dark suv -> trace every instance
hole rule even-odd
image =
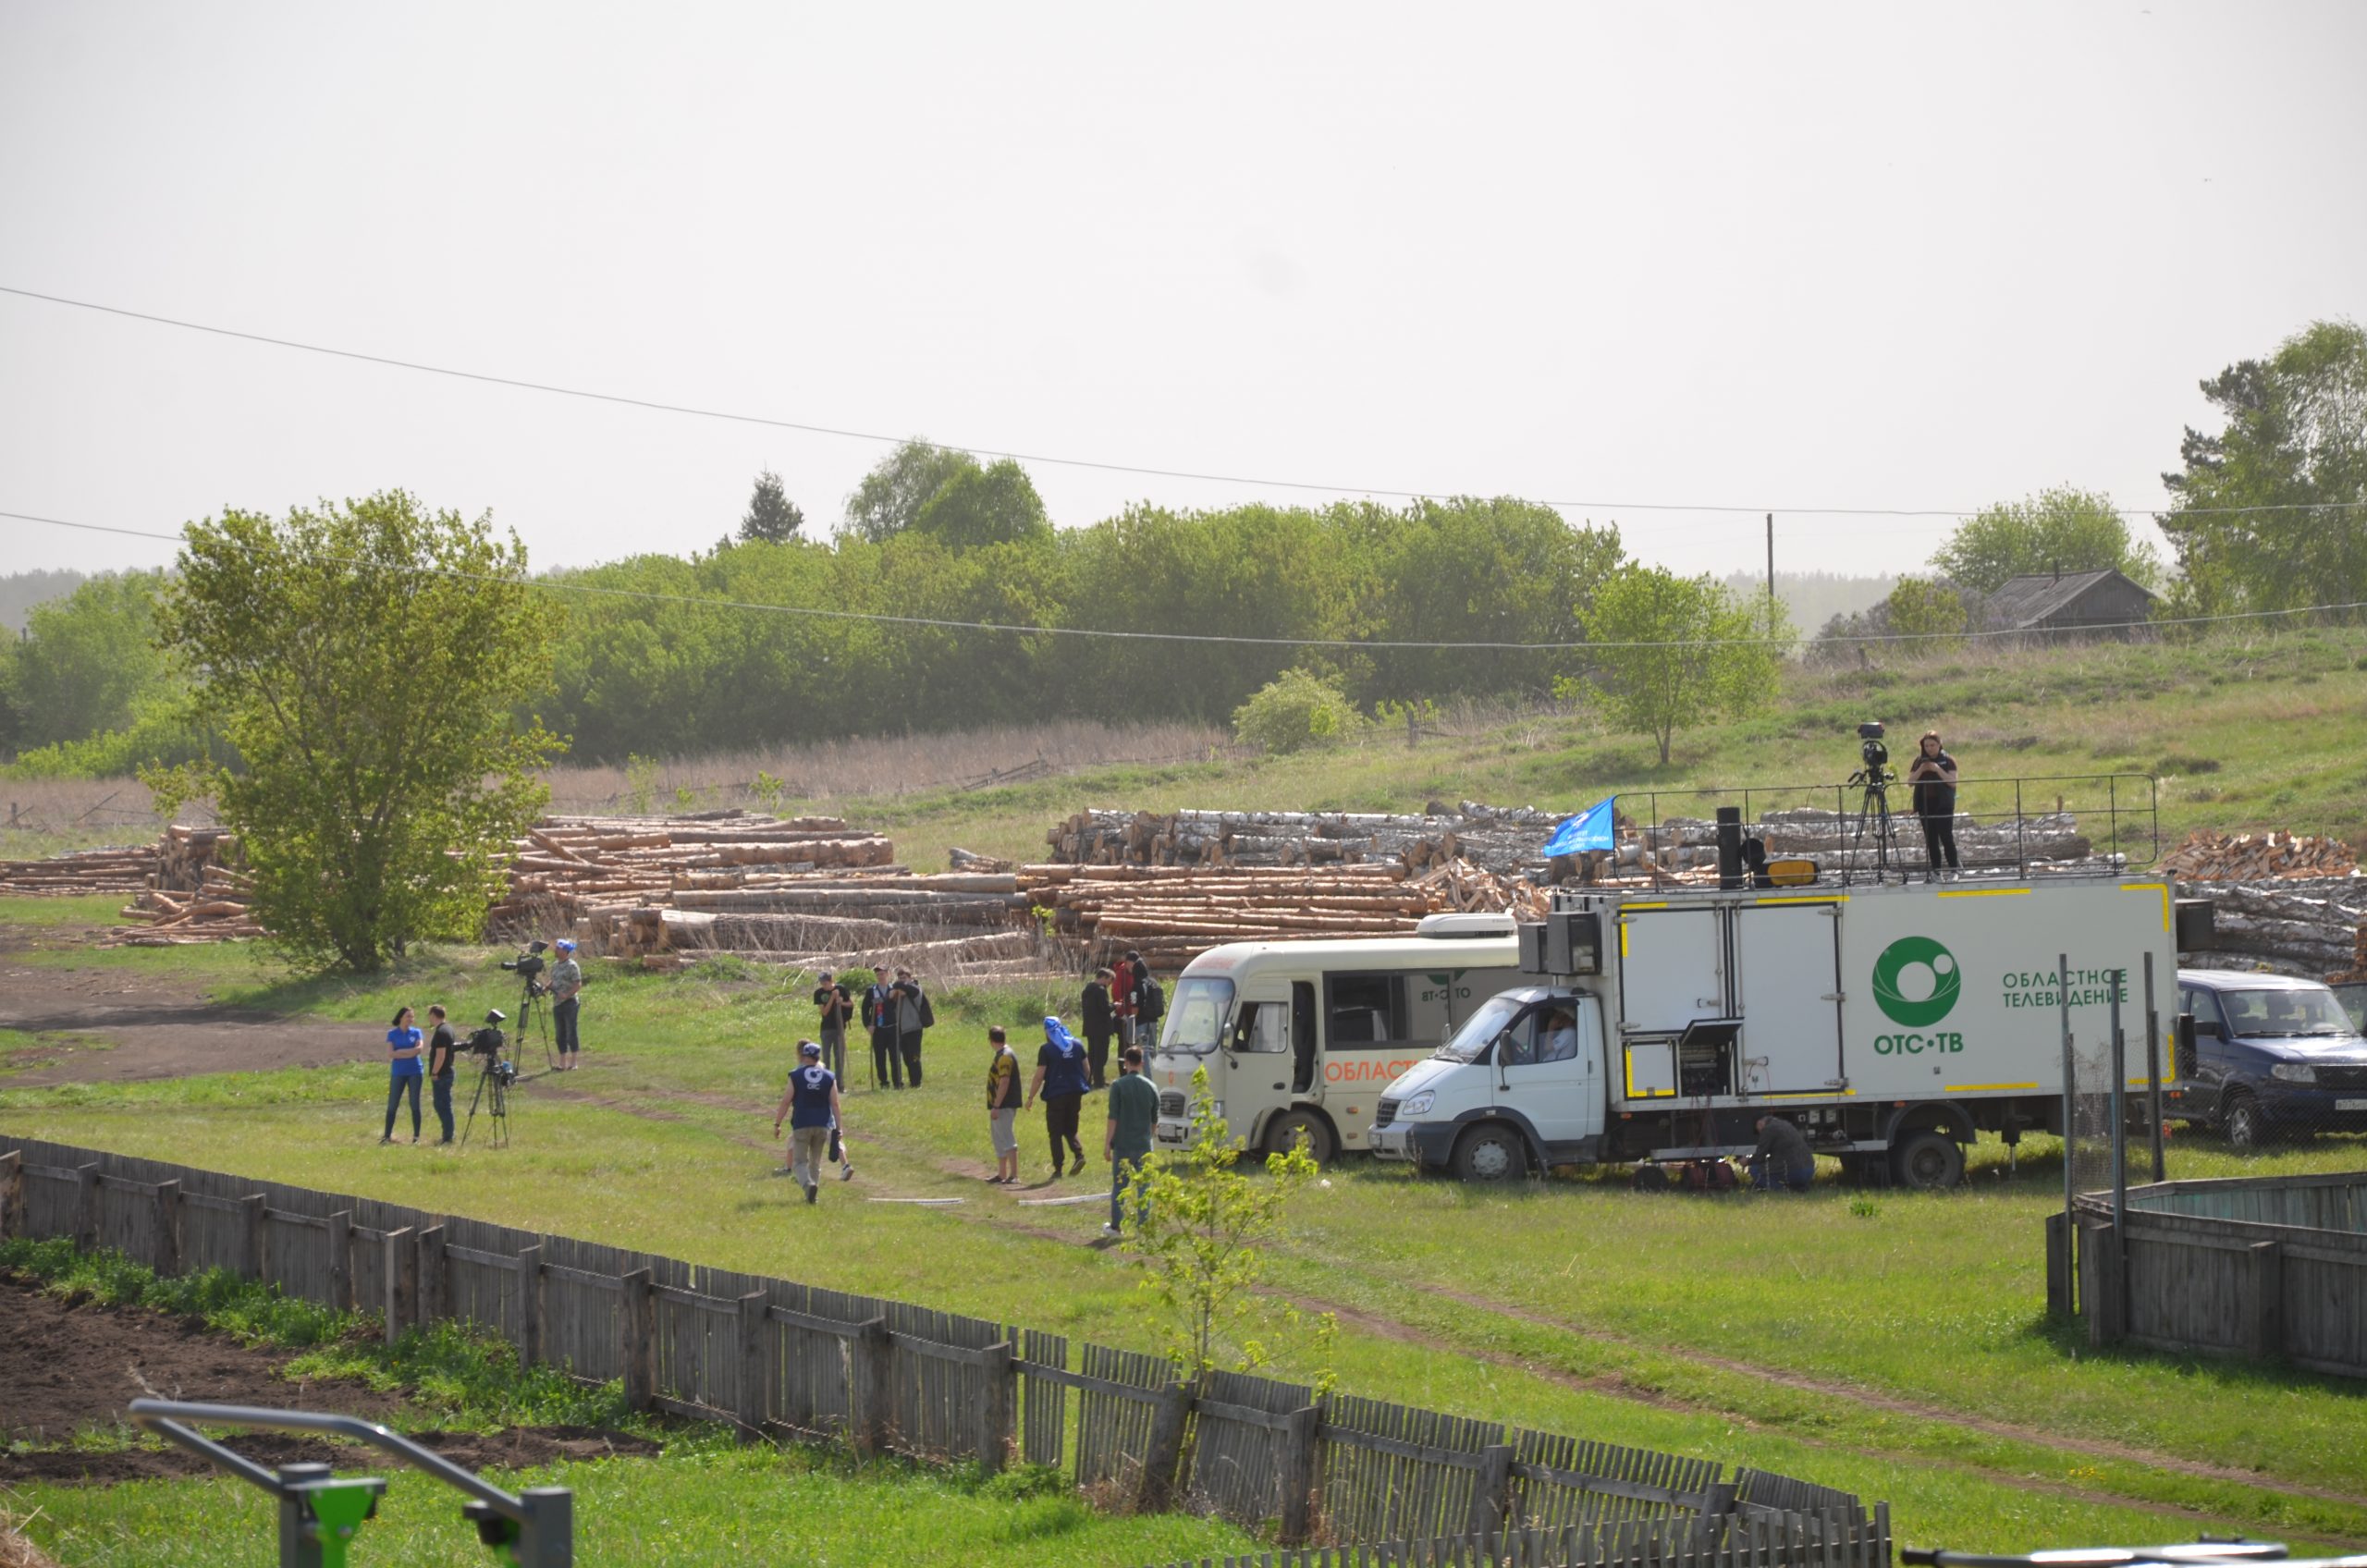
[[[2249,1151],[2278,1134],[2367,1130],[2367,1043],[2340,999],[2324,983],[2265,974],[2183,969],[2179,974],[2180,1009],[2195,1017],[2194,1059],[2177,1063],[2185,1104],[2195,1117],[2220,1129],[2233,1147]]]

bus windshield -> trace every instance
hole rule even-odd
[[[1497,996],[1485,1003],[1435,1052],[1437,1059],[1466,1063],[1478,1060],[1495,1038],[1515,1021],[1526,1003],[1512,996]]]
[[[1231,1013],[1234,987],[1231,980],[1189,976],[1179,981],[1168,1010],[1160,1048],[1171,1053],[1203,1055],[1210,1053],[1220,1042]]]

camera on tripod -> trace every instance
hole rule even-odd
[[[500,961],[500,968],[519,974],[530,997],[543,994],[547,988],[539,978],[547,965],[543,956],[549,945],[542,939],[534,939],[526,950],[510,960]]]
[[[506,1069],[512,1077],[516,1069],[500,1055],[507,1044],[506,1035],[499,1026],[505,1020],[505,1016],[498,1009],[489,1011],[485,1016],[484,1026],[472,1031],[465,1044],[465,1049],[472,1054],[485,1058],[492,1068],[497,1071]]]
[[[1860,755],[1869,777],[1879,778],[1889,763],[1889,753],[1883,741],[1884,726],[1879,721],[1869,721],[1858,725],[1856,731],[1860,739]]]

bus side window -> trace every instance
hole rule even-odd
[[[1260,1054],[1284,1054],[1290,1049],[1288,1015],[1282,1004],[1275,1001],[1245,1004],[1237,1050]]]
[[[1315,988],[1311,982],[1294,982],[1291,1015],[1291,1036],[1294,1060],[1294,1092],[1302,1094],[1310,1092],[1315,1077],[1317,1047],[1316,1031],[1317,1023]]]

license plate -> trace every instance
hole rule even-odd
[[[2340,1111],[2367,1111],[2367,1098],[2339,1098],[2335,1103],[2335,1109]]]
[[[1174,1128],[1162,1124],[1154,1129],[1158,1141],[1168,1143],[1183,1143],[1184,1139],[1184,1131],[1180,1128]]]

